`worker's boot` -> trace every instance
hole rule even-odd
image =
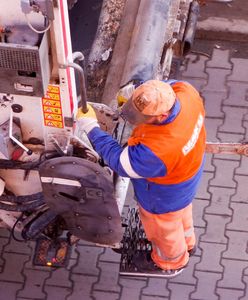
[[[183,271],[186,266],[177,269],[165,270],[158,267],[154,262],[151,257],[151,256],[150,252],[143,251],[139,251],[133,258],[133,262],[136,268],[137,272],[141,273],[158,277],[167,277],[169,278],[174,277],[178,275]]]
[[[197,246],[194,246],[192,249],[188,250],[189,256],[189,257],[193,256],[196,252],[197,250]]]

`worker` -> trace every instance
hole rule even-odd
[[[128,140],[128,144],[124,149],[108,134],[99,128],[93,109],[89,106],[89,112],[85,114],[79,112],[77,116],[79,128],[86,132],[95,149],[108,165],[121,176],[130,178],[133,185],[135,197],[138,203],[141,221],[148,239],[152,244],[152,250],[151,255],[141,251],[135,256],[133,260],[138,271],[144,273],[160,274],[166,277],[173,277],[181,273],[188,264],[189,257],[196,249],[196,241],[193,224],[192,213],[192,202],[197,190],[203,170],[206,133],[205,135],[204,120],[205,113],[202,100],[196,89],[190,84],[186,82],[173,80],[167,81],[149,80],[136,87],[126,87],[130,94],[127,102],[122,106],[121,113],[122,117],[135,126],[131,135]]]

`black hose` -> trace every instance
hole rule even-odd
[[[16,196],[14,195],[1,195],[0,197],[0,201],[20,204],[25,203],[37,201],[42,201],[44,199],[43,194],[44,193],[40,192],[35,194],[29,195]]]
[[[42,233],[47,226],[56,219],[58,215],[57,214],[56,212],[49,210],[48,210],[34,220],[30,225],[25,227],[22,232],[22,235],[24,239],[33,239],[35,238]]]
[[[15,228],[19,222],[22,222],[23,216],[23,212],[17,219],[15,223],[11,229],[11,235],[14,240],[18,242],[26,242],[26,240],[17,238],[15,234]]]
[[[0,169],[12,169],[31,170],[38,170],[40,164],[47,160],[57,157],[58,157],[62,156],[56,151],[45,151],[40,155],[40,159],[38,161],[32,162],[26,162],[10,160],[0,159]]]
[[[38,170],[38,165],[39,167],[40,162],[25,162],[8,160],[0,159],[0,169],[14,169],[31,170]]]
[[[0,202],[0,209],[8,211],[12,211],[21,212],[30,211],[35,209],[44,204],[44,200],[43,199],[39,199],[41,200],[34,201],[30,203],[21,205],[13,205],[7,204]]]

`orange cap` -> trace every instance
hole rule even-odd
[[[137,87],[134,91],[130,99],[123,106],[121,114],[122,114],[124,118],[132,124],[139,124],[145,122],[149,118],[153,116],[157,116],[162,115],[168,113],[174,104],[176,99],[176,95],[172,88],[169,84],[159,80],[150,80]]]

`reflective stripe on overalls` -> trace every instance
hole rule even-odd
[[[179,211],[162,214],[152,214],[140,207],[140,215],[147,237],[152,243],[153,248],[152,255],[153,261],[160,267],[164,269],[176,269],[184,266],[187,264],[189,257],[188,250],[191,250],[195,244],[195,237],[192,216],[192,203]]]

